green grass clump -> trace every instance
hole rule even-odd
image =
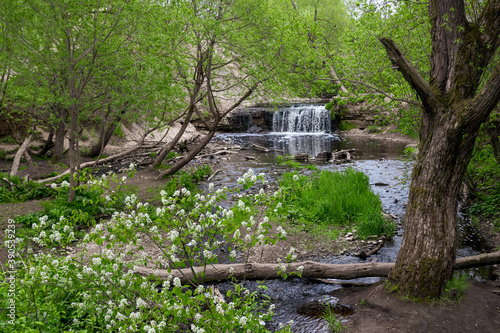
[[[208,164],[189,171],[179,170],[166,184],[162,189],[166,192],[168,196],[171,196],[175,191],[180,189],[185,188],[190,191],[197,191],[198,189],[197,183],[201,181],[207,176],[211,174],[211,168]]]
[[[339,125],[339,129],[344,131],[352,129],[357,128],[357,125],[353,123],[346,121],[341,121]]]
[[[300,176],[296,173],[285,173],[279,184],[283,192],[284,201],[280,211],[286,212],[288,218],[302,221],[304,223],[311,223],[341,226],[355,226],[358,231],[358,236],[362,238],[374,235],[385,235],[392,238],[395,225],[383,216],[381,203],[379,197],[373,193],[370,187],[368,176],[349,167],[343,171],[327,171],[317,172],[310,176]]]
[[[322,316],[322,317],[328,324],[328,326],[329,332],[334,333],[340,333],[345,332],[346,328],[342,322],[342,320],[340,316],[336,316],[334,312],[330,309],[324,312]]]
[[[466,274],[454,274],[452,278],[446,283],[446,287],[443,295],[441,298],[444,300],[454,301],[458,301],[462,300],[465,296],[466,292],[470,285]]]

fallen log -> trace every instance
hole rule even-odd
[[[170,273],[166,270],[158,270],[141,266],[137,268],[137,274],[144,276],[157,275],[165,281],[169,276],[180,278],[182,283],[187,284],[195,280],[193,275],[193,271],[198,274],[204,271],[203,283],[229,280],[231,277],[241,281],[242,279],[255,280],[278,279],[282,277],[278,274],[278,264],[257,263],[238,264],[214,264],[205,268],[201,267],[179,269],[172,269]],[[301,270],[303,278],[314,278],[351,279],[363,277],[387,277],[395,263],[380,263],[376,262],[349,264],[328,264],[310,261],[291,263],[285,265],[287,274],[295,273]],[[500,264],[500,251],[496,252],[483,254],[456,259],[454,270],[459,269],[496,264]],[[229,270],[233,271],[232,275]]]
[[[214,152],[196,156],[195,158],[198,159],[202,158],[207,157],[218,155],[233,154],[237,154],[239,153],[231,150],[222,150],[220,151]]]

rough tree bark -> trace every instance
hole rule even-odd
[[[481,124],[486,121],[489,115],[500,99],[500,63],[493,63],[493,57],[500,44],[500,0],[488,0],[477,23],[468,22],[463,1],[456,0],[436,1],[429,1],[429,13],[432,26],[431,35],[432,45],[430,81],[426,82],[420,74],[408,61],[392,40],[380,37],[390,59],[417,93],[423,105],[419,135],[420,139],[419,153],[412,172],[409,199],[405,215],[405,227],[402,245],[390,278],[401,293],[416,297],[438,297],[452,273],[456,252],[457,208],[459,193],[466,169],[472,154],[475,140]],[[489,64],[495,68],[485,83],[479,86]]]

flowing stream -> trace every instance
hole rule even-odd
[[[405,161],[404,151],[406,144],[401,142],[362,138],[341,138],[335,134],[330,134],[329,112],[316,105],[307,110],[305,106],[290,108],[276,112],[274,120],[274,132],[266,134],[219,134],[217,140],[239,144],[247,148],[242,154],[252,158],[247,160],[241,156],[231,159],[231,163],[212,180],[216,186],[234,186],[237,178],[251,168],[257,173],[265,172],[270,181],[275,180],[288,169],[277,163],[277,155],[293,155],[304,153],[314,156],[321,152],[355,148],[352,163],[338,165],[326,163],[316,165],[320,170],[331,170],[352,167],[361,171],[368,175],[373,191],[380,197],[384,211],[397,217],[398,230],[393,240],[385,243],[378,253],[369,258],[382,262],[394,262],[402,240],[402,226],[401,222],[408,198],[408,186],[402,181],[411,170],[411,162]],[[276,306],[273,329],[277,329],[280,322],[294,321],[292,328],[294,332],[328,332],[327,322],[316,316],[301,314],[299,310],[302,305],[315,300],[320,301],[337,302],[328,294],[341,286],[328,284],[314,283],[301,278],[285,282],[277,280],[266,282],[267,293]],[[475,231],[471,222],[461,217],[459,229],[460,248],[457,256],[473,255],[485,250],[486,242]],[[334,255],[324,258],[310,258],[318,261],[328,263],[350,263],[363,262],[359,258],[348,255]],[[488,278],[488,272],[483,269],[470,269],[468,274],[479,280]],[[267,153],[252,149],[253,144],[281,151]],[[353,281],[357,282],[374,283],[380,278],[362,278]],[[222,292],[231,287],[229,283],[225,283],[218,285]],[[257,283],[249,280],[246,286],[252,289],[257,288]],[[312,129],[312,133],[304,133],[304,129]]]

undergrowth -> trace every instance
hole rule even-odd
[[[6,173],[0,173],[0,203],[22,202],[32,200],[40,199],[48,197],[53,197],[56,195],[56,191],[51,186],[31,181],[23,181],[20,177],[14,176],[12,177]]]
[[[384,235],[388,237],[393,237],[395,225],[383,216],[381,203],[379,197],[373,193],[369,185],[368,177],[361,172],[349,168],[342,171],[327,171],[317,172],[310,176],[303,176],[296,173],[285,173],[279,183],[283,198],[283,206],[274,207],[275,214],[285,216],[287,220],[312,225],[322,225],[326,227],[333,225],[338,227],[351,226],[356,227],[359,237],[364,238],[374,235]]]
[[[472,217],[482,217],[492,221],[497,231],[500,231],[500,165],[494,155],[493,150],[489,144],[480,149],[476,149],[468,167],[468,172],[472,180],[476,186],[476,192],[471,204],[469,206],[467,212]]]

